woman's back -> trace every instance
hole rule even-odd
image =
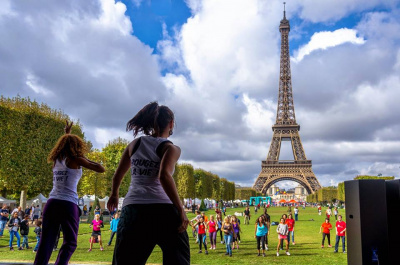
[[[173,204],[162,187],[160,181],[159,174],[161,158],[157,155],[157,148],[163,143],[170,141],[165,138],[148,136],[144,136],[138,139],[138,147],[134,153],[130,156],[131,168],[131,183],[127,194],[124,199],[123,206],[131,204],[145,204],[164,203]]]

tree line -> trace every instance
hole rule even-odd
[[[311,202],[316,203],[318,202],[327,203],[338,201],[344,202],[345,200],[345,191],[344,182],[340,182],[337,187],[331,186],[333,187],[324,187],[320,189],[315,193],[313,194],[309,194],[307,197],[307,202]],[[359,175],[354,178],[354,180],[370,179],[374,179],[393,180],[395,176],[375,176]]]

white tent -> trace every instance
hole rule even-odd
[[[43,209],[44,205],[46,204],[48,199],[43,195],[41,193],[35,197],[31,199],[26,202],[28,206],[32,205],[32,204],[36,207],[38,204],[40,209]]]
[[[0,196],[0,203],[2,207],[4,204],[8,205],[12,208],[15,208],[16,206],[16,200],[9,200]]]

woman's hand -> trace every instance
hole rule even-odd
[[[67,119],[66,121],[66,125],[64,129],[65,133],[65,134],[69,134],[71,133],[71,129],[73,124],[73,122],[69,123]]]
[[[189,223],[189,221],[184,210],[182,209],[181,213],[180,214],[180,218],[182,223],[181,224],[178,228],[178,232],[180,233],[184,233],[182,232],[186,231],[187,227]]]
[[[119,198],[120,197],[116,194],[111,194],[111,196],[110,196],[107,204],[107,208],[111,213],[114,209],[118,208]]]

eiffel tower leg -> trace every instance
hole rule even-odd
[[[291,133],[291,138],[292,148],[294,159],[295,160],[307,160],[303,147],[301,141],[298,131],[297,130],[293,133]]]
[[[275,131],[274,132],[273,137],[271,143],[268,155],[267,160],[272,160],[276,161],[279,160],[281,145],[281,135]]]

